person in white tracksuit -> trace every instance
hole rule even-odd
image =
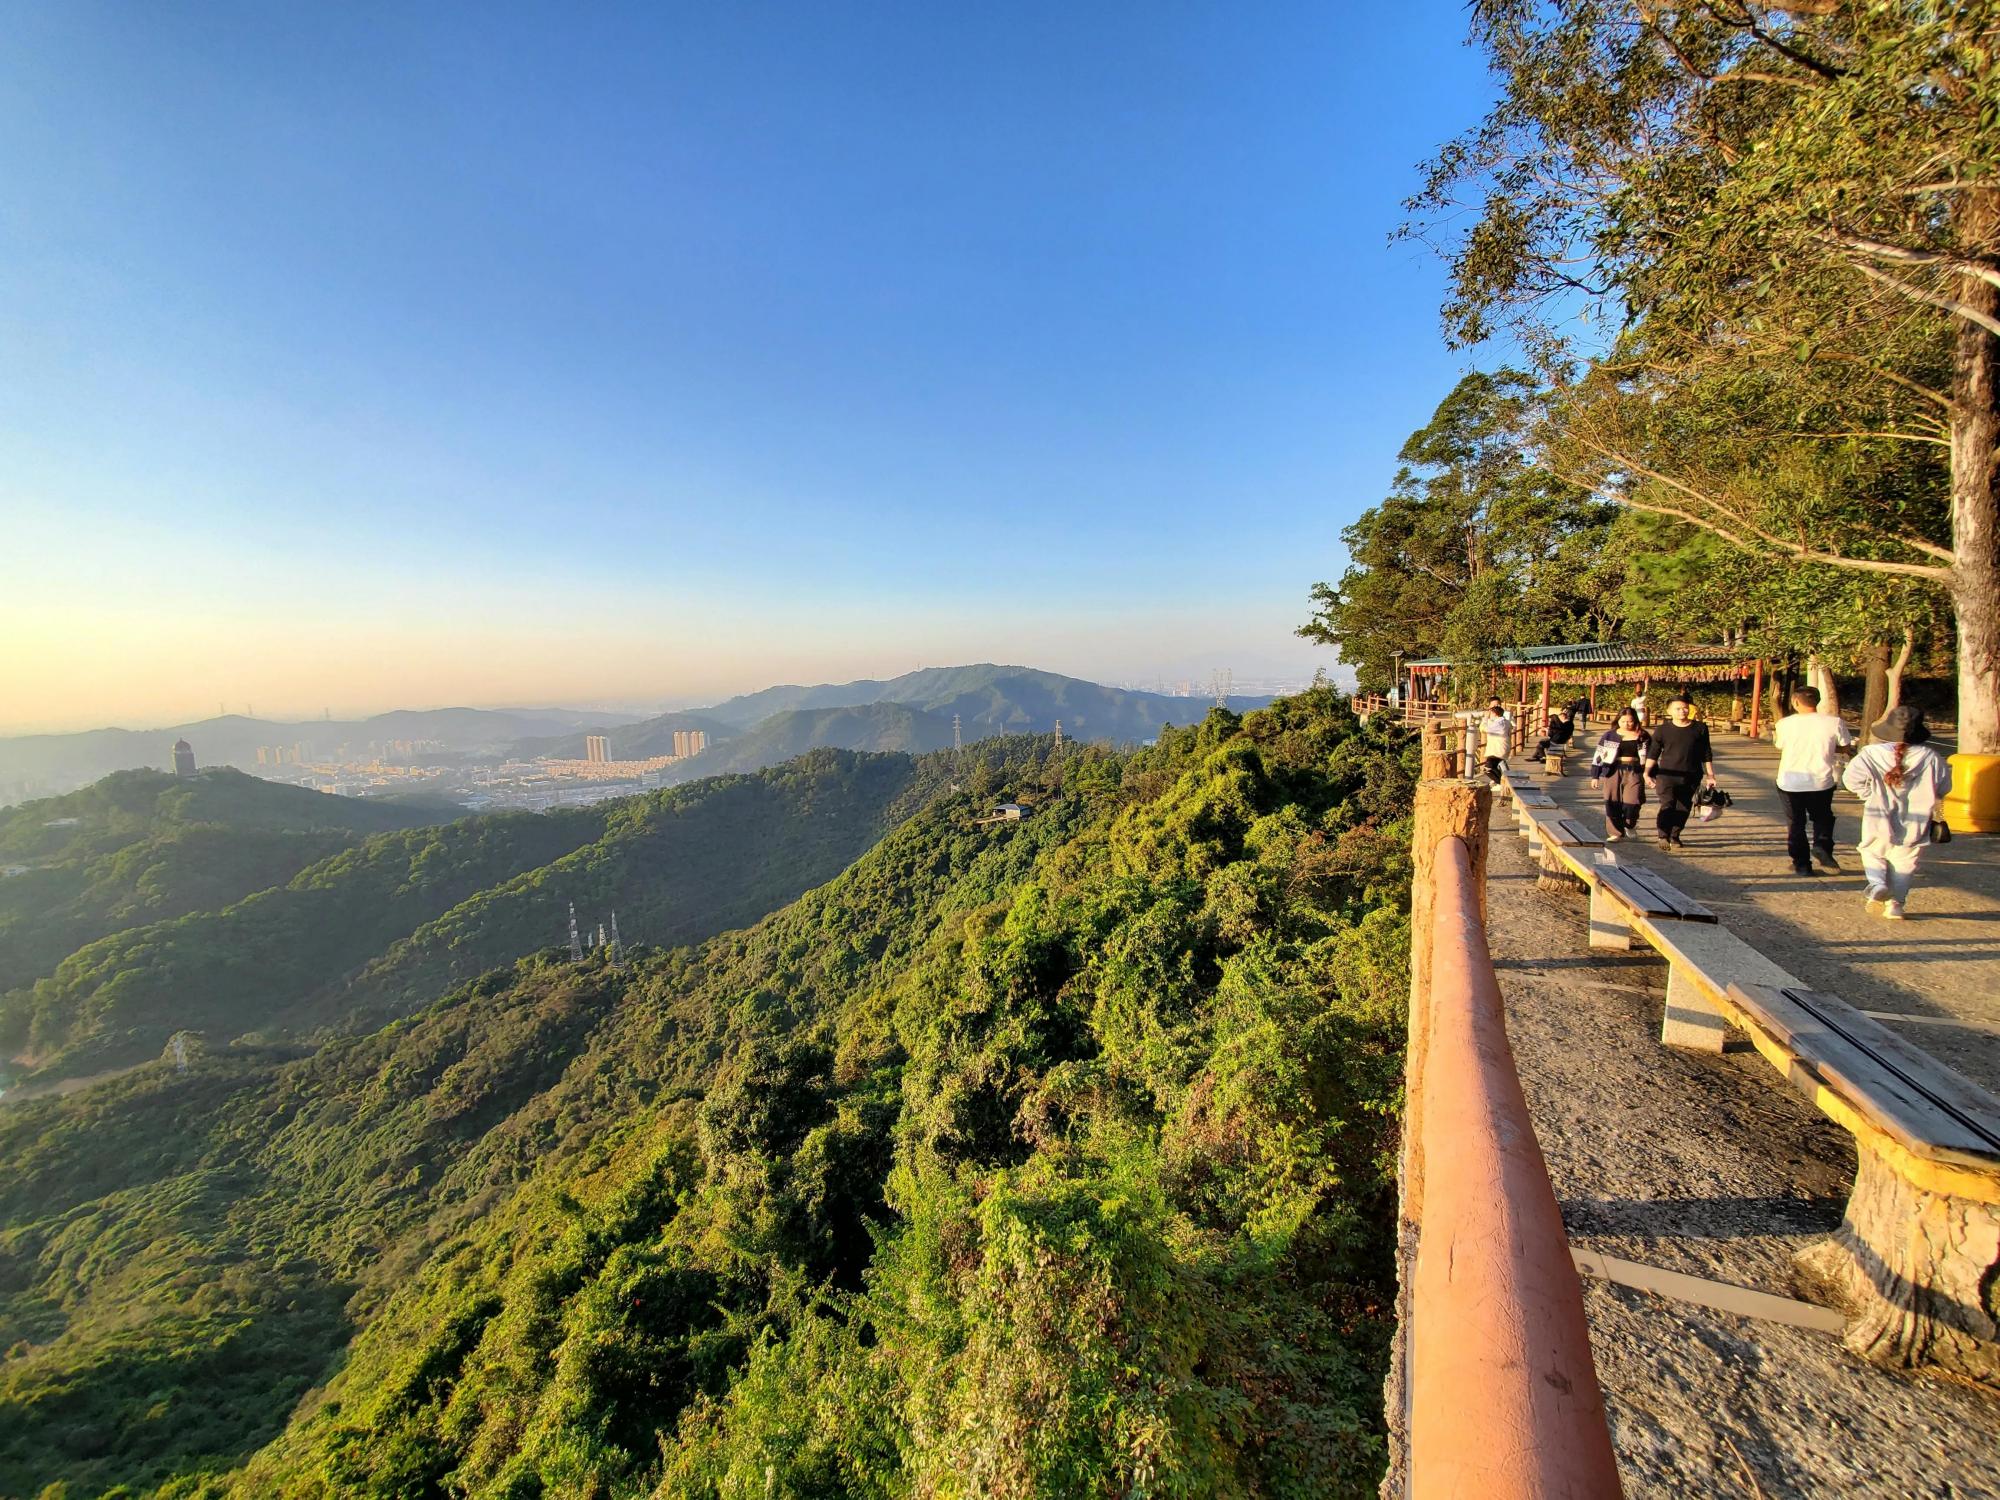
[[[1948,759],[1926,744],[1930,734],[1919,710],[1906,706],[1893,709],[1870,730],[1874,741],[1856,754],[1845,772],[1844,783],[1864,804],[1862,835],[1857,847],[1867,882],[1866,900],[1870,907],[1881,904],[1885,918],[1901,919],[1921,849],[1929,840],[1933,809],[1952,785]]]

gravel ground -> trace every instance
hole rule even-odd
[[[1489,869],[1490,940],[1508,1006],[1510,1038],[1564,1216],[1575,1244],[1612,1255],[1790,1297],[1789,1256],[1838,1224],[1855,1168],[1851,1140],[1790,1091],[1746,1044],[1718,1057],[1668,1050],[1658,1042],[1666,967],[1648,951],[1588,954],[1582,895],[1542,890],[1504,803],[1499,807]],[[2000,1397],[1947,1379],[1893,1375],[1854,1358],[1831,1336],[1726,1314],[1597,1281],[1585,1281],[1586,1308],[1628,1495],[2000,1496]],[[1779,825],[1775,852],[1732,763],[1723,773],[1739,803],[1719,825],[1693,833],[1688,856],[1646,855],[1792,972],[1865,1006],[1977,1014],[2000,1012],[2000,976],[1957,984],[1938,1000],[1884,973],[1856,930],[1862,906],[1833,877],[1811,886],[1788,875]],[[1879,941],[1950,946],[1944,924],[1971,927],[1990,951],[1995,928],[1973,924],[2000,903],[1974,889],[1956,897],[1967,916],[1913,922]],[[1991,951],[1938,962],[1924,977],[1998,964]],[[1829,956],[1818,970],[1784,947],[1785,937]],[[1730,869],[1759,884],[1748,896],[1730,886]],[[1881,981],[1865,994],[1833,975]],[[1923,1044],[1951,1028],[1923,1027]]]

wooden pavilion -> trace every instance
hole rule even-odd
[[[1405,659],[1399,664],[1403,680],[1398,685],[1407,704],[1441,703],[1445,681],[1455,672],[1485,672],[1495,694],[1509,678],[1517,685],[1517,701],[1526,705],[1538,689],[1540,716],[1545,723],[1556,685],[1584,687],[1589,691],[1592,713],[1596,713],[1596,690],[1600,685],[1637,681],[1646,692],[1656,676],[1678,684],[1751,681],[1749,735],[1760,737],[1766,661],[1747,657],[1740,648],[1714,645],[1638,646],[1619,643],[1581,643],[1508,648],[1486,662],[1433,658]]]

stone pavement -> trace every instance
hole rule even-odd
[[[1640,838],[1617,846],[1618,862],[1646,865],[1715,910],[1723,924],[1805,982],[1892,1023],[1904,1037],[1995,1094],[2000,1094],[2000,836],[1965,836],[1925,849],[1904,923],[1890,922],[1864,908],[1859,861],[1852,848],[1860,829],[1860,803],[1843,790],[1836,795],[1836,847],[1843,874],[1793,875],[1785,848],[1785,806],[1774,785],[1777,755],[1768,743],[1719,732],[1714,738],[1718,779],[1735,801],[1713,824],[1690,823],[1681,854],[1659,851],[1652,840],[1653,805],[1642,814]],[[1589,791],[1586,751],[1570,757],[1572,774],[1564,778],[1534,777],[1560,804],[1603,828],[1601,799]],[[1599,723],[1578,736],[1591,747],[1604,727]]]

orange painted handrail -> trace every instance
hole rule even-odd
[[[1509,1500],[1619,1496],[1621,1490],[1589,1340],[1579,1280],[1506,1036],[1503,1011],[1465,842],[1449,836],[1436,847],[1429,1049],[1421,1080],[1424,1183],[1409,1320],[1409,1494],[1417,1500],[1451,1496]]]

